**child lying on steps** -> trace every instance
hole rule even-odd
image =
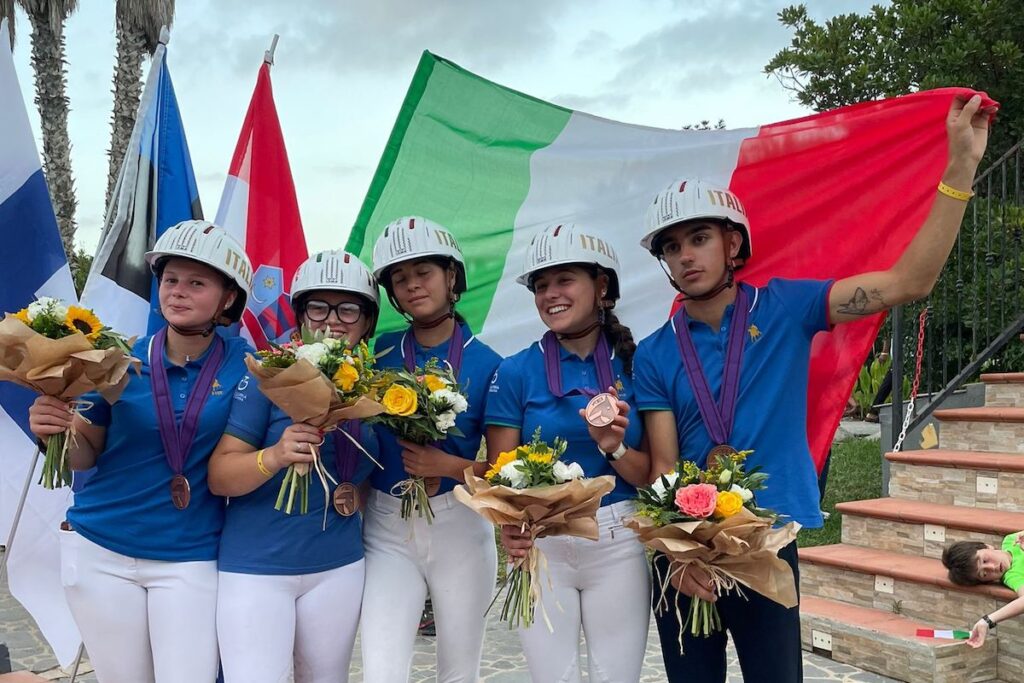
[[[1024,531],[1005,536],[1000,549],[979,541],[964,541],[956,542],[944,549],[941,559],[949,574],[949,579],[955,584],[967,586],[1001,582],[1018,594],[1017,598],[989,614],[981,617],[972,629],[968,644],[976,648],[982,646],[990,629],[995,628],[997,623],[1024,613]]]

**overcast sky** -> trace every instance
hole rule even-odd
[[[227,170],[264,53],[274,33],[281,33],[272,78],[310,251],[342,246],[362,201],[422,50],[428,49],[480,75],[545,100],[612,119],[673,129],[705,119],[724,119],[728,127],[747,127],[808,114],[762,68],[792,37],[777,21],[777,12],[790,3],[779,0],[434,0],[327,1],[323,0],[179,0],[167,54],[206,217],[215,217]],[[66,25],[72,154],[78,201],[78,245],[92,252],[98,241],[104,210],[115,50],[113,0],[84,2]],[[30,25],[19,9],[17,23],[16,66],[40,147],[30,62]],[[813,17],[822,20],[843,12],[864,12],[880,0],[805,0]]]

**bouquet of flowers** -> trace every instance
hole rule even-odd
[[[689,460],[679,463],[674,471],[660,477],[649,487],[639,489],[636,515],[625,523],[634,530],[644,545],[669,557],[669,569],[666,575],[656,572],[656,589],[661,591],[657,607],[658,612],[669,608],[667,590],[673,577],[697,566],[710,574],[715,594],[736,590],[741,594],[743,585],[788,608],[798,604],[791,567],[777,556],[778,551],[795,539],[799,526],[794,522],[773,530],[778,514],[756,506],[755,493],[764,488],[768,475],[756,468],[746,471],[744,463],[751,451],[731,452],[710,455],[708,467],[702,470]],[[684,632],[706,636],[722,629],[716,605],[694,597],[684,622],[677,603],[675,607],[680,623],[680,651]]]
[[[110,403],[117,400],[128,380],[127,370],[133,365],[138,373],[140,362],[130,356],[133,339],[126,339],[103,324],[91,310],[68,304],[56,298],[42,297],[14,314],[8,314],[0,324],[0,380],[10,381],[43,394],[69,401],[95,389]],[[67,452],[75,437],[74,429],[48,437],[40,483],[47,489],[58,488],[72,483]],[[72,407],[76,412],[89,407],[86,402],[74,401]]]
[[[449,366],[442,366],[432,358],[423,368],[410,372],[400,369],[385,370],[375,382],[382,394],[383,412],[373,417],[372,422],[383,424],[394,432],[399,438],[421,445],[442,441],[450,435],[462,436],[462,432],[455,426],[456,417],[467,409],[468,404]],[[422,477],[413,477],[397,484],[402,500],[401,515],[404,520],[410,518],[414,510],[430,523],[433,517],[425,481]]]
[[[495,525],[513,524],[528,532],[535,539],[547,536],[567,535],[597,540],[599,536],[596,514],[603,496],[614,488],[614,477],[608,476],[584,479],[582,468],[576,463],[567,464],[559,460],[568,445],[559,437],[550,445],[541,440],[539,427],[534,433],[531,442],[499,455],[483,479],[473,476],[472,468],[466,469],[466,484],[455,489],[456,498]],[[525,557],[516,560],[499,590],[508,585],[501,616],[512,628],[519,626],[529,627],[534,621],[535,607],[541,596],[540,568],[544,566],[543,555],[535,544]],[[543,615],[550,631],[551,625],[541,603]]]
[[[247,367],[259,382],[260,390],[295,422],[305,422],[324,431],[334,430],[341,421],[368,418],[385,410],[377,399],[374,366],[376,359],[364,342],[351,349],[344,340],[336,339],[303,328],[300,338],[285,344],[272,346],[246,358]],[[291,514],[297,497],[302,515],[308,511],[308,494],[311,471],[316,473],[328,498],[330,493],[327,481],[338,484],[325,469],[317,449],[311,446],[312,464],[294,463],[287,469],[274,508]],[[362,446],[353,440],[356,446],[373,460]],[[339,434],[352,439],[344,430],[337,430]]]

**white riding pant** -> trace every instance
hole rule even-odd
[[[581,627],[585,638],[590,683],[617,683],[640,680],[650,622],[650,577],[645,551],[634,532],[622,526],[622,520],[633,513],[633,502],[623,501],[599,508],[597,518],[601,535],[598,541],[566,536],[545,537],[536,542],[546,557],[550,579],[542,573],[542,603],[553,628],[550,632],[538,603],[532,627],[518,631],[532,680],[553,683],[578,683],[581,679],[579,643]]]
[[[493,596],[496,577],[496,552],[493,526],[473,511],[456,501],[452,492],[429,499],[435,517],[432,524],[414,515],[410,520],[401,520],[399,499],[373,489],[369,496],[364,521],[364,543],[367,571],[361,627],[361,645],[365,680],[369,683],[404,683],[408,681],[415,639],[426,596],[430,595],[435,617],[438,683],[477,683],[485,626],[485,612]]]
[[[364,559],[331,570],[301,575],[261,575],[221,572],[217,611],[217,629],[226,683],[287,683],[294,672],[294,683],[344,683],[348,681],[348,672],[360,616],[365,568]]]
[[[60,535],[61,551],[61,577],[69,607],[81,634],[99,683],[203,683],[215,681],[218,671],[218,650],[215,624],[218,580],[216,561],[171,562],[132,558],[106,549],[71,531],[61,531]]]

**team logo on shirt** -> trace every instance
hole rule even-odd
[[[219,381],[215,378],[211,387],[211,396],[220,396],[223,394],[223,390],[222,386]]]
[[[492,377],[490,381],[489,393],[497,393],[500,389],[497,383],[498,379],[498,371],[496,370]]]
[[[624,389],[624,385],[621,379],[621,377],[617,378],[614,386],[615,386],[617,392],[622,392]]]
[[[753,343],[759,340],[762,333],[756,325],[752,324],[748,327],[748,332],[751,342]]]

